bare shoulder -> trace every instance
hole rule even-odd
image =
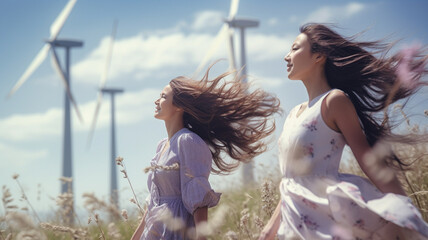
[[[338,122],[344,119],[353,115],[355,111],[355,109],[352,102],[346,94],[346,93],[338,89],[334,89],[327,95],[323,102],[322,107],[322,116],[325,122],[329,127],[335,131],[340,132],[340,128]]]
[[[349,108],[353,109],[354,107],[352,102],[346,94],[346,93],[340,90],[336,89],[334,89],[326,96],[325,103],[328,111],[336,112],[342,110],[349,110]]]

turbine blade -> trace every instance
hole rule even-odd
[[[81,122],[83,123],[83,119],[81,115],[77,105],[72,94],[70,90],[69,84],[68,84],[65,76],[63,71],[60,66],[59,63],[58,57],[56,53],[55,48],[52,48],[52,60],[53,66],[60,76],[61,79],[64,85],[67,95],[72,103],[78,117]]]
[[[211,58],[218,48],[221,42],[224,41],[225,34],[226,34],[228,29],[227,24],[223,24],[222,28],[220,30],[215,38],[211,44],[207,53],[204,57],[204,58],[200,63],[195,72],[193,76],[197,77],[200,72],[202,69],[207,63]]]
[[[238,11],[239,4],[239,0],[231,0],[231,4],[230,8],[229,17],[230,19],[234,18]]]
[[[103,94],[101,90],[102,89],[103,89],[106,83],[108,71],[111,63],[113,50],[114,42],[116,35],[118,22],[119,21],[115,20],[113,26],[111,37],[110,39],[110,43],[106,59],[105,67],[104,70],[101,75],[101,78],[99,86],[99,90],[97,99],[97,103],[93,119],[91,125],[90,133],[88,137],[87,147],[89,150],[93,136],[96,126],[96,124],[100,108],[101,108]]]
[[[235,71],[236,69],[235,51],[234,48],[234,30],[230,28],[228,30],[229,40],[228,44],[229,56],[229,70],[231,71]]]
[[[112,33],[110,39],[110,43],[106,59],[105,66],[104,70],[101,75],[100,88],[100,89],[104,88],[107,78],[108,71],[111,63],[113,50],[115,37],[116,35],[118,21],[116,19],[113,25]]]
[[[61,12],[53,23],[50,28],[50,32],[51,36],[50,35],[50,40],[52,40],[56,39],[65,22],[74,6],[77,0],[70,0]]]
[[[100,89],[98,93],[96,109],[95,110],[93,119],[91,125],[90,131],[87,142],[87,149],[89,149],[91,145],[92,140],[96,126],[96,123],[98,118],[99,110],[100,110],[103,96],[103,94]]]
[[[50,48],[50,44],[45,44],[33,60],[29,66],[21,77],[16,83],[12,89],[9,93],[7,97],[11,97],[21,86],[31,75],[40,65],[45,59],[48,53]]]

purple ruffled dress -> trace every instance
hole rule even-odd
[[[171,240],[192,239],[195,233],[195,226],[193,214],[196,209],[202,207],[212,207],[217,205],[221,194],[213,191],[208,181],[211,169],[212,161],[212,155],[207,145],[198,135],[186,128],[182,128],[170,140],[170,146],[161,154],[163,148],[168,139],[163,139],[158,145],[156,154],[151,161],[152,170],[148,176],[148,188],[150,193],[147,199],[148,207],[148,211],[145,220],[145,227],[140,240],[157,240],[164,239]],[[179,169],[166,169],[163,167],[173,165],[178,163]]]

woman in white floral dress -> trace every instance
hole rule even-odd
[[[282,176],[280,185],[281,199],[272,217],[262,232],[260,239],[273,239],[276,234],[281,239],[395,239],[428,239],[428,226],[403,190],[391,165],[401,166],[402,162],[390,149],[379,147],[381,141],[402,142],[405,137],[392,134],[391,125],[379,121],[373,115],[399,99],[404,99],[413,94],[423,83],[419,81],[426,71],[424,60],[417,57],[417,49],[403,51],[389,58],[385,57],[377,58],[366,49],[383,50],[383,46],[376,42],[357,42],[343,37],[324,25],[318,24],[303,25],[286,58],[288,78],[292,80],[301,80],[305,86],[310,100],[299,105],[290,111],[279,140],[279,159]],[[361,168],[371,181],[358,176],[338,173],[339,164],[345,144],[349,146]],[[406,139],[409,144],[427,140],[425,135]],[[404,68],[405,72],[399,72]]]

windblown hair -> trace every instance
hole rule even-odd
[[[347,94],[355,107],[362,124],[368,142],[372,147],[381,139],[402,143],[409,143],[416,142],[416,139],[403,135],[394,134],[392,130],[396,124],[390,124],[387,108],[390,104],[402,99],[407,102],[409,97],[419,90],[425,83],[419,80],[428,72],[426,68],[427,56],[420,53],[410,56],[411,59],[404,59],[402,51],[389,57],[387,55],[394,44],[383,43],[379,41],[361,42],[355,41],[355,37],[347,38],[343,37],[323,24],[310,23],[302,26],[300,32],[306,34],[311,45],[311,53],[320,53],[326,57],[324,68],[329,87],[340,89]],[[404,84],[404,80],[399,78],[397,71],[404,60],[409,74],[408,84]],[[395,160],[400,164],[404,164],[393,154],[386,160]],[[384,115],[378,114],[384,111]]]
[[[202,80],[198,81],[182,76],[176,78],[170,81],[170,85],[173,91],[173,104],[184,110],[183,118],[184,126],[197,134],[208,144],[215,164],[212,168],[212,172],[219,174],[222,173],[228,173],[237,168],[240,162],[247,162],[267,149],[267,142],[261,141],[275,131],[275,124],[272,118],[274,114],[280,111],[279,99],[272,95],[260,89],[250,92],[249,89],[249,84],[241,82],[237,76],[232,81],[227,81],[223,78],[231,74],[230,72],[224,73],[211,80],[207,79],[211,66],[207,71]],[[220,157],[222,152],[226,153],[233,159],[238,161],[227,162]]]

